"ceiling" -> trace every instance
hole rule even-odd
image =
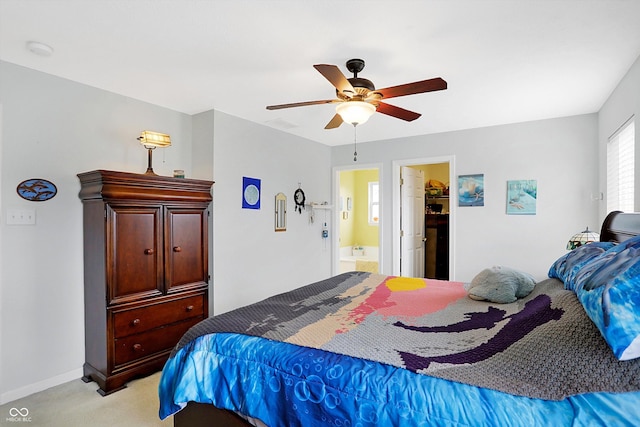
[[[350,78],[344,63],[351,58],[363,58],[367,64],[359,76],[373,81],[378,89],[440,76],[448,82],[447,90],[390,99],[387,103],[423,114],[411,123],[377,113],[357,130],[358,142],[379,140],[597,112],[640,54],[640,0],[387,0],[0,0],[0,59],[188,114],[214,109],[331,146],[353,143],[353,127],[345,124],[332,131],[323,128],[334,115],[334,104],[268,111],[266,105],[335,98],[335,88],[313,68],[313,64],[336,64]],[[55,50],[50,57],[37,56],[24,47],[29,39],[45,43]]]

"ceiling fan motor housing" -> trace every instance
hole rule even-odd
[[[374,85],[370,80],[362,78],[356,77],[352,77],[354,78],[349,78],[347,79],[356,90],[359,88],[364,88],[370,91],[376,90]]]
[[[346,69],[355,75],[351,78],[347,79],[356,90],[360,88],[366,89],[367,91],[371,91],[375,90],[375,86],[370,80],[357,77],[358,73],[362,71],[365,65],[365,61],[361,59],[351,59],[346,62]],[[366,94],[360,93],[364,95]]]

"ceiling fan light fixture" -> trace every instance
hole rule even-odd
[[[349,123],[355,126],[366,122],[376,111],[376,107],[369,103],[362,101],[347,101],[340,104],[336,107],[336,113],[339,114],[344,122]]]

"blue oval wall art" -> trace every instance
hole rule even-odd
[[[54,197],[57,193],[57,187],[51,182],[45,179],[33,178],[21,182],[17,187],[17,192],[19,196],[28,201],[45,201]]]

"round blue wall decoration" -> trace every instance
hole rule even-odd
[[[38,178],[32,178],[21,182],[16,189],[19,196],[28,201],[45,201],[54,197],[57,193],[57,187],[51,182],[47,180]]]
[[[245,177],[243,177],[242,207],[242,208],[247,209],[260,209],[261,182],[260,179]]]

